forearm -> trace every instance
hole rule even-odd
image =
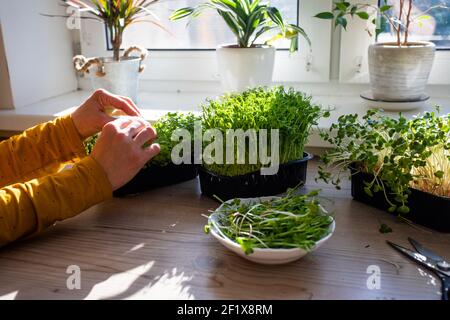
[[[97,162],[88,156],[76,164],[71,169],[49,176],[32,180],[21,184],[17,184],[0,189],[0,246],[24,237],[38,233],[57,222],[74,216],[94,205],[112,197],[111,186],[103,170]]]
[[[0,143],[0,186],[5,186],[13,183],[27,181],[49,173],[54,173],[54,170],[59,169],[59,164],[84,157],[85,154],[82,140],[70,116],[64,116],[53,121],[42,124],[27,130],[21,134]]]

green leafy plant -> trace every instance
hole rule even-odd
[[[379,232],[383,234],[392,233],[393,231],[391,227],[384,223],[382,224],[381,224],[379,228]]]
[[[317,197],[319,191],[314,191],[306,195],[298,195],[295,189],[289,189],[285,197],[263,201],[259,203],[243,203],[238,199],[227,202],[216,212],[219,218],[217,222],[212,222],[205,226],[205,232],[209,232],[211,228],[240,245],[246,254],[251,254],[255,248],[283,248],[287,249],[298,248],[309,250],[314,246],[316,242],[324,238],[330,233],[329,228],[334,219],[322,208]]]
[[[336,27],[340,26],[346,29],[348,22],[347,17],[357,17],[364,20],[369,20],[375,27],[376,36],[383,31],[381,27],[385,22],[389,24],[396,35],[398,46],[404,45],[408,45],[411,22],[418,21],[431,18],[427,13],[434,9],[441,8],[449,8],[444,5],[438,5],[430,7],[424,12],[417,15],[413,15],[413,0],[400,0],[400,6],[399,11],[396,15],[389,0],[381,0],[382,4],[379,6],[366,3],[352,3],[345,0],[335,1],[331,12],[322,12],[314,16],[321,19],[334,19]],[[371,35],[372,32],[367,28],[368,33]]]
[[[194,139],[194,125],[196,121],[200,121],[200,117],[190,113],[171,112],[164,116],[153,125],[157,132],[159,138],[154,142],[160,144],[161,150],[159,154],[149,162],[146,166],[165,166],[172,163],[171,154],[173,147],[179,143],[178,141],[172,141],[171,137],[173,132],[178,129],[185,129],[190,132],[192,140]],[[85,141],[86,154],[90,154],[92,151],[98,138],[98,135],[94,135]]]
[[[173,132],[178,129],[185,129],[189,131],[191,135],[191,144],[193,147],[194,133],[194,125],[196,121],[200,121],[200,117],[193,115],[195,114],[189,113],[184,114],[182,113],[176,112],[174,113],[169,113],[157,121],[154,125],[158,135],[156,142],[160,144],[161,148],[160,154],[155,157],[150,163],[151,165],[165,166],[172,163],[171,154],[173,147],[179,143],[179,141],[172,141],[171,137]]]
[[[150,9],[151,6],[160,0],[82,0],[66,0],[62,2],[67,6],[78,9],[81,11],[89,13],[90,17],[80,17],[83,19],[93,19],[103,22],[106,26],[109,32],[110,41],[112,45],[114,54],[114,60],[120,61],[120,50],[123,39],[123,34],[126,28],[132,24],[140,22],[145,22],[150,23],[162,29],[166,30],[154,13]]]
[[[310,40],[305,31],[299,26],[285,22],[280,12],[277,8],[270,6],[267,1],[255,0],[209,0],[194,7],[188,7],[179,9],[173,12],[171,16],[171,20],[178,20],[188,17],[195,18],[202,14],[205,10],[215,10],[224,20],[237,39],[237,46],[241,48],[248,48],[257,46],[257,42],[261,36],[270,32],[275,32],[279,33],[266,43],[282,38],[291,40],[291,52],[298,50],[298,37],[303,36],[310,45]]]
[[[323,161],[327,167],[319,167],[319,179],[332,183],[339,189],[342,174],[347,168],[352,167],[358,171],[371,174],[373,178],[369,181],[365,181],[365,192],[370,196],[377,192],[383,192],[386,200],[389,204],[391,212],[407,213],[409,209],[407,205],[411,187],[440,196],[450,197],[450,114],[439,116],[439,107],[437,112],[427,112],[408,121],[401,113],[397,119],[384,115],[381,111],[375,110],[368,111],[361,121],[357,115],[346,115],[339,117],[338,122],[332,125],[330,129],[321,133],[323,139],[336,147],[322,156]]]
[[[312,102],[312,97],[291,88],[287,90],[281,86],[270,89],[261,87],[248,90],[242,93],[227,94],[216,100],[210,100],[202,106],[202,121],[203,129],[219,129],[225,136],[227,129],[241,129],[245,131],[249,129],[255,129],[259,135],[259,129],[279,129],[279,155],[281,164],[294,160],[303,159],[304,147],[311,129],[321,117],[329,117],[329,110],[324,109],[319,105]],[[226,164],[225,158],[222,164],[203,164],[207,169],[217,174],[227,176],[237,176],[260,170],[263,165],[259,162],[255,164],[249,164],[249,148],[246,149],[246,164],[237,164],[237,160],[232,164]],[[268,149],[270,152],[270,132],[268,138]],[[237,157],[237,151],[234,156]]]

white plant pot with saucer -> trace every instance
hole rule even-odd
[[[224,45],[217,48],[217,61],[223,87],[224,91],[240,92],[252,87],[263,86],[270,86],[272,82],[276,50],[273,46],[261,45],[249,48],[241,48],[235,45]]]
[[[147,50],[137,47],[131,47],[126,50],[123,56],[118,62],[112,58],[86,58],[83,56],[78,56],[74,57],[74,65],[76,70],[83,73],[90,74],[92,87],[93,90],[100,89],[104,89],[118,95],[129,97],[136,103],[138,102],[139,74],[144,71],[145,67],[142,63],[147,58]],[[129,55],[134,51],[138,51],[141,55],[137,58]],[[97,68],[96,72],[91,74],[90,68],[94,66]]]
[[[406,45],[398,46],[397,43],[378,43],[374,44],[369,47],[370,92],[364,93],[362,97],[375,102],[386,103],[380,106],[387,110],[395,110],[408,109],[408,103],[410,103],[410,109],[418,106],[429,98],[426,94],[425,90],[432,67],[435,55],[435,45],[430,42],[411,42]]]

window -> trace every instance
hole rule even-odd
[[[214,49],[220,44],[235,42],[233,35],[227,29],[219,16],[213,12],[194,21],[186,28],[186,20],[174,22],[167,20],[172,10],[199,2],[201,0],[160,0],[159,7],[155,7],[160,18],[171,30],[172,36],[145,23],[136,26],[126,32],[124,46],[131,45],[140,45],[150,50],[149,58],[145,63],[147,67],[141,78],[141,90],[155,90],[218,91],[220,87],[218,83],[220,79]],[[271,0],[271,4],[277,6],[284,14],[287,20],[294,23],[298,21],[313,41],[311,51],[303,38],[300,39],[300,52],[291,55],[287,50],[279,50],[276,55],[274,75],[274,82],[313,82],[318,83],[329,82],[330,77],[332,25],[313,17],[318,12],[331,10],[333,0]],[[108,51],[105,28],[102,24],[96,21],[83,19],[80,32],[81,48],[82,54],[88,57],[98,57],[111,56],[111,51]],[[286,43],[279,43],[278,48],[282,49],[287,47]]]
[[[170,34],[154,26],[147,23],[140,23],[132,25],[125,31],[123,47],[128,47],[133,44],[138,44],[152,50],[175,50],[179,49],[202,50],[214,49],[221,44],[235,42],[235,37],[215,11],[205,11],[199,18],[193,19],[187,28],[188,19],[174,22],[169,20],[170,14],[175,10],[183,7],[194,6],[206,0],[182,0],[180,1],[163,1],[155,3],[150,8],[161,21],[159,22],[170,31]],[[280,9],[285,19],[290,23],[298,24],[298,0],[272,0],[270,4]],[[276,45],[280,48],[288,48],[288,44],[280,42]]]
[[[415,0],[413,4],[412,15],[417,18],[411,23],[410,32],[412,41],[417,40],[431,41],[435,43],[438,49],[450,49],[450,8],[450,0]],[[392,41],[394,38],[391,32],[390,24],[384,22],[382,26],[384,32],[379,35],[377,41]],[[389,0],[388,4],[393,5],[392,9],[398,16],[400,0]],[[435,7],[429,11],[427,9]],[[380,1],[384,3],[384,0]]]

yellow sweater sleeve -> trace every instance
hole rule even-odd
[[[85,152],[82,140],[70,116],[66,116],[31,128],[20,134],[0,143],[0,187],[9,185],[13,183],[28,181],[38,177],[57,172],[60,168],[62,163],[79,160],[85,156]]]
[[[91,157],[86,157],[71,168],[52,175],[32,180],[24,183],[11,185],[0,189],[0,246],[16,240],[39,232],[59,221],[75,216],[90,207],[112,197],[112,191],[111,186],[103,170],[97,162]]]

